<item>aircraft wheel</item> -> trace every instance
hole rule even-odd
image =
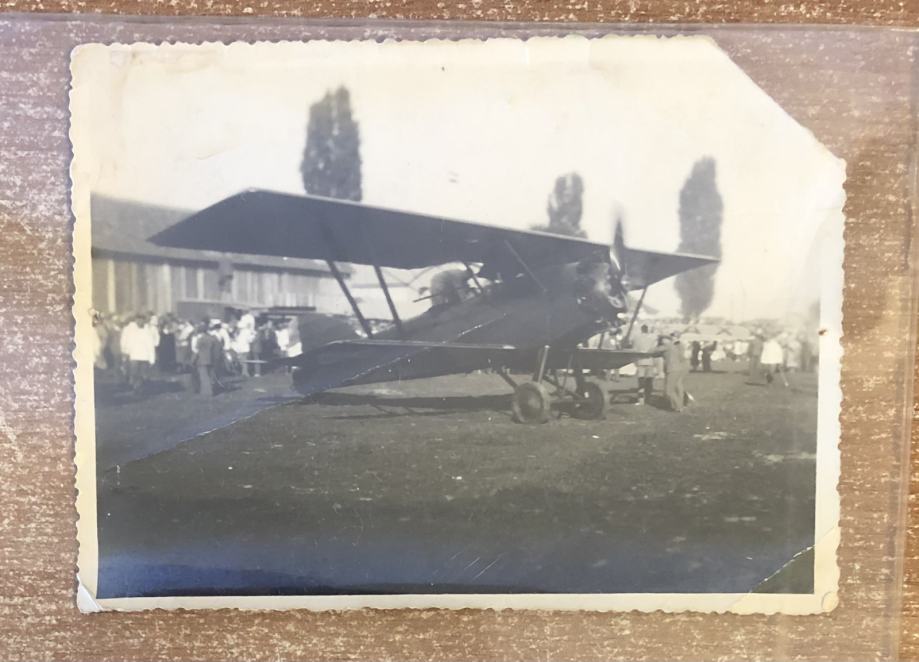
[[[582,386],[578,391],[579,396],[575,403],[574,415],[578,418],[595,420],[604,418],[606,413],[609,400],[609,393],[603,384],[595,380],[586,380]]]
[[[512,406],[514,419],[517,423],[532,424],[540,424],[545,423],[549,420],[551,405],[550,395],[544,385],[536,382],[525,382],[517,386],[514,393]]]

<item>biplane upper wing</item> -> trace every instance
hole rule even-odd
[[[680,253],[667,253],[628,248],[624,248],[623,255],[625,264],[623,265],[626,276],[624,284],[628,290],[638,290],[682,272],[718,262],[716,258]]]
[[[667,253],[630,248],[625,245],[623,229],[621,222],[616,223],[612,252],[625,276],[623,285],[629,290],[643,289],[655,283],[688,270],[719,262],[717,258],[684,253]]]
[[[583,239],[538,232],[507,229],[476,223],[383,208],[348,201],[312,196],[299,196],[259,190],[251,190],[226,198],[150,238],[156,244],[175,247],[298,258],[329,260],[386,267],[412,269],[456,262],[489,263],[493,272],[506,273],[508,268],[519,270],[515,253],[532,268],[575,261],[594,255],[607,255],[610,247]]]
[[[152,237],[151,241],[159,245],[192,249],[323,260],[408,269],[440,265],[455,262],[482,263],[487,273],[510,275],[521,273],[521,260],[532,270],[548,265],[573,262],[592,257],[609,260],[610,246],[584,239],[541,232],[503,228],[477,223],[383,208],[349,201],[313,196],[300,196],[261,190],[250,190],[229,197],[195,214]],[[680,272],[717,261],[712,258],[687,254],[647,251],[625,247],[617,231],[617,253],[628,289],[640,289]]]
[[[295,378],[298,390],[306,394],[316,393],[338,387],[369,382],[388,381],[447,374],[458,374],[492,368],[508,368],[529,371],[535,366],[537,350],[519,348],[507,345],[391,340],[360,339],[333,342],[285,362],[300,368]],[[550,350],[547,366],[558,370],[576,365],[587,370],[619,368],[651,354],[625,350],[591,349],[578,348],[574,350]]]

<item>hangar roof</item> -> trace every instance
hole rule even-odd
[[[175,208],[121,199],[100,194],[93,194],[91,201],[92,247],[94,252],[100,251],[147,259],[157,259],[169,261],[219,262],[227,260],[235,266],[275,270],[319,272],[329,274],[328,266],[321,260],[290,258],[165,247],[150,243],[149,238],[195,213]],[[347,274],[351,271],[350,265],[341,264],[340,269]]]

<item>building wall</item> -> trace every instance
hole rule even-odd
[[[214,301],[225,300],[229,303],[263,307],[279,305],[288,306],[315,306],[323,312],[339,288],[331,276],[301,272],[251,268],[233,268],[230,292],[220,292],[220,273],[216,264],[134,260],[125,258],[93,255],[93,304],[95,309],[108,313],[126,313],[149,310],[158,313],[175,312],[177,300]]]

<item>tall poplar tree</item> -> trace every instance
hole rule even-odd
[[[581,177],[576,171],[560,176],[556,179],[553,189],[549,196],[547,203],[548,225],[534,225],[531,229],[569,236],[582,237],[586,236],[580,225],[583,209],[583,201],[584,185]]]
[[[336,90],[327,92],[323,98],[310,107],[306,144],[301,165],[301,173],[305,191],[309,194],[356,201],[362,199],[360,140],[359,126],[353,119],[349,92],[344,86]]]
[[[703,157],[695,163],[680,193],[679,202],[680,243],[677,251],[715,257],[721,257],[721,230],[723,211],[723,202],[716,183],[716,161],[710,157]],[[684,321],[698,320],[711,304],[714,294],[714,276],[719,264],[714,264],[681,273],[675,278],[675,286],[681,300],[681,311]]]

